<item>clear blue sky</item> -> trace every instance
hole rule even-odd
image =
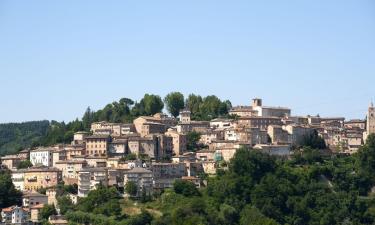
[[[67,1],[25,1],[1,0],[0,5],[0,122],[52,119],[69,121],[82,115],[87,106],[98,109],[109,103],[122,97],[140,99],[145,92],[163,95],[171,91],[180,91],[185,94],[193,92],[203,95],[215,94],[221,98],[230,99],[234,105],[249,104],[252,97],[261,97],[266,105],[290,106],[293,114],[301,115],[344,116],[348,118],[363,118],[371,98],[375,98],[375,0],[352,0],[238,1],[199,0],[181,1]]]

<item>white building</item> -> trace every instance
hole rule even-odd
[[[86,197],[89,191],[94,190],[95,190],[98,185],[108,186],[108,169],[106,168],[101,167],[97,167],[95,168],[83,168],[79,171],[78,176],[78,196],[81,197]]]
[[[3,208],[1,213],[2,221],[3,223],[10,224],[20,224],[25,223],[28,219],[28,211],[25,209],[21,207],[17,206],[10,206],[12,207],[4,208]]]
[[[52,152],[53,154],[54,149],[50,148],[37,148],[39,149],[32,150],[30,153],[30,160],[33,165],[41,165],[49,167],[53,165],[53,157]]]
[[[12,182],[16,189],[20,191],[24,191],[24,171],[22,170],[18,170],[20,171],[12,171],[11,178],[12,178]]]
[[[137,186],[138,190],[137,192],[137,196],[140,196],[144,190],[148,194],[152,193],[153,184],[153,178],[152,171],[146,169],[141,167],[136,167],[124,173],[124,185],[125,187],[128,182],[134,182]]]

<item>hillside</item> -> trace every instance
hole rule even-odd
[[[6,155],[4,154],[14,153],[21,149],[26,147],[30,147],[32,144],[37,143],[41,140],[41,138],[45,136],[49,127],[50,121],[44,120],[42,121],[34,121],[18,123],[8,123],[0,124],[0,155]]]

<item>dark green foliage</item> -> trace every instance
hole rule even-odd
[[[3,208],[8,207],[14,205],[21,205],[22,199],[22,193],[16,190],[12,182],[11,178],[10,171],[2,170],[0,172],[0,208]]]
[[[96,190],[90,191],[87,197],[80,199],[78,206],[77,204],[77,209],[84,212],[93,212],[98,214],[102,214],[108,216],[118,216],[121,214],[121,210],[118,199],[119,198],[119,194],[116,189],[117,188],[106,188],[99,186]]]
[[[326,149],[326,145],[324,139],[318,135],[318,133],[315,129],[312,133],[304,135],[298,144],[298,147],[310,147],[314,149]]]
[[[225,116],[227,115],[229,110],[232,106],[230,101],[229,100],[221,101],[217,96],[213,95],[207,96],[203,98],[202,97],[198,95],[190,94],[186,100],[185,104],[187,108],[189,108],[192,114],[192,119],[197,120],[210,120],[216,118],[220,116]]]
[[[60,209],[60,213],[63,214],[67,213],[70,210],[74,210],[75,207],[70,198],[66,195],[63,195],[65,196],[59,197],[57,199],[58,205]]]
[[[184,108],[185,103],[184,102],[184,97],[182,93],[178,92],[171,92],[164,98],[164,102],[166,105],[168,111],[172,116],[176,117],[179,115],[179,111]]]
[[[32,163],[28,160],[23,160],[25,161],[21,161],[17,167],[17,169],[23,169],[28,168],[33,166]]]
[[[192,151],[196,151],[201,147],[198,142],[199,142],[200,138],[201,138],[201,134],[195,131],[190,131],[192,132],[188,132],[186,137],[187,139],[187,150]]]
[[[131,196],[136,196],[137,194],[138,187],[137,186],[134,182],[130,181],[128,181],[125,186],[125,192]]]
[[[42,137],[45,136],[49,127],[49,121],[37,121],[18,123],[14,123],[0,124],[0,155],[16,153],[20,150],[37,145]]]
[[[246,205],[241,212],[240,223],[238,224],[243,225],[277,225],[280,223],[278,223],[274,220],[267,217],[262,214],[257,208],[250,205]]]
[[[41,210],[40,211],[40,217],[43,219],[48,220],[49,216],[54,215],[58,214],[57,213],[54,205],[51,205],[45,204]]]
[[[175,193],[184,195],[185,197],[194,196],[199,196],[200,194],[194,183],[188,181],[180,180],[176,180],[173,185],[173,190],[174,188]]]

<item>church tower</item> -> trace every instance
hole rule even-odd
[[[373,102],[371,102],[370,107],[369,105],[367,116],[366,131],[367,135],[375,133],[375,108],[373,104]]]

